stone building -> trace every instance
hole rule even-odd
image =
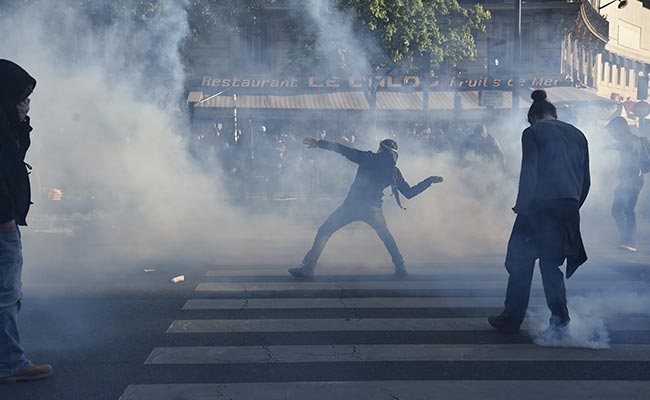
[[[382,81],[371,90],[363,77],[343,81],[322,76],[300,77],[286,76],[286,71],[292,49],[292,33],[288,28],[294,5],[291,0],[263,3],[256,25],[241,29],[237,33],[230,31],[202,38],[187,49],[188,61],[193,78],[188,89],[188,102],[197,120],[232,119],[234,109],[239,109],[239,120],[308,117],[324,119],[354,117],[360,112],[371,112],[381,120],[420,118],[422,114],[435,119],[456,118],[461,111],[464,118],[481,118],[488,106],[491,114],[505,113],[512,108],[512,88],[515,76],[521,79],[521,107],[527,107],[530,90],[536,87],[546,87],[552,100],[560,106],[578,109],[592,106],[611,109],[614,103],[636,98],[638,84],[650,71],[650,11],[638,0],[629,0],[626,8],[618,9],[616,4],[605,6],[595,0],[591,2],[547,0],[526,1],[522,7],[521,62],[517,66],[513,57],[514,21],[514,2],[487,0],[481,3],[493,14],[485,32],[476,35],[477,59],[464,61],[448,76],[438,73],[438,84],[433,90],[423,90],[422,77],[392,76]],[[490,101],[485,103],[479,92],[491,91]],[[472,5],[476,0],[461,0],[462,5]],[[501,88],[492,87],[495,79],[499,81]],[[608,113],[599,111],[598,115],[606,119]]]
[[[648,83],[647,77],[650,72],[650,2],[645,8],[642,2],[637,0],[606,2],[598,0],[591,0],[590,4],[595,10],[600,8],[600,15],[609,23],[608,40],[604,50],[596,60],[596,85],[599,95],[623,100],[628,98],[637,101],[638,85],[645,85],[646,94]],[[619,9],[620,4],[627,4]]]

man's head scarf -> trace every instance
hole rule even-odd
[[[394,197],[398,205],[401,209],[405,210],[401,203],[401,201],[398,189],[398,171],[395,165],[398,157],[398,147],[397,142],[391,139],[385,139],[380,142],[380,146],[391,154],[392,158],[392,177],[391,190]]]

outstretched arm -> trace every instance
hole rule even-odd
[[[328,150],[336,152],[344,156],[353,162],[360,164],[371,157],[372,153],[368,151],[362,151],[345,146],[341,144],[336,143],[324,140],[318,140],[311,137],[303,139],[303,143],[310,148],[319,148]]]
[[[438,176],[430,176],[414,186],[410,186],[403,177],[400,170],[396,167],[397,179],[397,185],[399,192],[403,194],[408,200],[418,195],[430,187],[434,183],[438,183],[443,182],[443,178]]]
[[[32,132],[32,128],[30,125],[30,120],[27,116],[19,125],[17,128],[18,132],[18,139],[20,146],[20,154],[23,160],[25,159],[26,153],[30,146],[31,142],[30,135],[31,130]]]

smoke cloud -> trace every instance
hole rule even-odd
[[[164,1],[160,11],[143,22],[128,15],[101,21],[103,2],[96,1],[93,13],[62,12],[50,2],[33,3],[0,16],[0,37],[9,38],[0,44],[0,55],[24,66],[39,82],[32,98],[33,143],[26,160],[35,167],[32,175],[35,203],[30,217],[31,229],[25,230],[27,261],[34,265],[30,273],[54,263],[72,265],[75,259],[87,266],[106,261],[116,266],[159,260],[244,265],[259,263],[297,265],[310,245],[318,225],[339,205],[339,198],[327,202],[297,201],[287,210],[246,206],[231,200],[232,181],[213,158],[199,162],[186,151],[192,133],[183,99],[187,75],[181,52],[189,33],[185,9],[187,2]],[[505,170],[476,159],[460,162],[455,153],[432,154],[401,138],[398,165],[411,185],[431,175],[442,175],[446,181],[405,204],[407,211],[401,211],[390,197],[385,197],[385,211],[389,225],[408,263],[432,263],[443,258],[502,257],[514,216],[510,209],[515,199],[520,158],[519,134],[524,127],[524,115],[489,126],[505,148],[507,159]],[[350,16],[337,10],[331,2],[310,1],[303,16],[316,23],[317,49],[334,71],[340,60],[336,44],[347,43],[346,63],[350,70],[366,76],[371,73],[365,54],[376,45],[360,42],[353,32]],[[584,211],[588,251],[596,253],[600,243],[613,243],[614,226],[609,216],[615,156],[603,150],[606,139],[594,126],[585,124],[592,151],[593,189]],[[371,229],[355,224],[334,235],[321,260],[323,264],[388,266],[391,260]],[[590,335],[603,329],[597,320],[574,299],[574,334],[591,339],[584,343],[607,344],[607,334]],[[375,151],[379,140],[393,135],[395,130],[382,124],[375,129],[368,114],[346,128],[366,134],[359,147]],[[323,173],[341,168],[348,172],[332,178],[342,191],[351,183],[355,166],[343,159],[316,150],[308,156],[337,165],[323,167]],[[283,178],[300,183],[295,186],[309,187],[303,170]],[[63,190],[65,200],[55,203],[46,197],[55,188]],[[635,307],[637,299],[632,297],[611,312]],[[315,135],[318,121],[293,121],[296,126],[311,126]],[[585,336],[577,329],[582,320],[585,324]]]
[[[166,2],[159,13],[145,22],[124,15],[98,24],[89,13],[60,11],[56,6],[37,3],[4,15],[0,32],[6,37],[19,37],[23,40],[2,43],[2,55],[25,66],[39,81],[32,103],[33,143],[27,158],[35,167],[33,178],[35,205],[30,216],[32,228],[25,233],[41,239],[40,233],[68,234],[48,255],[26,245],[27,258],[45,263],[75,257],[108,261],[127,259],[171,258],[248,264],[257,262],[298,263],[321,220],[337,206],[337,200],[319,206],[299,205],[291,212],[296,218],[240,207],[230,202],[228,182],[216,164],[197,163],[186,151],[190,131],[182,100],[186,74],[180,51],[189,33],[183,2]],[[457,169],[452,155],[418,156],[405,145],[400,165],[412,184],[432,174],[443,175],[447,181],[408,203],[409,210],[403,213],[387,198],[388,219],[406,255],[415,262],[425,262],[436,256],[500,251],[510,222],[501,212],[494,214],[494,206],[507,211],[505,198],[513,193],[496,188],[503,174],[477,167]],[[323,258],[324,263],[372,264],[389,262],[372,230],[352,227],[334,237]],[[306,9],[321,31],[322,53],[333,58],[331,43],[339,43],[352,34],[350,19],[322,1]],[[333,177],[342,194],[352,178],[355,165],[321,150],[309,155],[341,165],[329,170],[348,172]],[[63,201],[56,203],[46,198],[53,187],[63,191]],[[468,231],[463,220],[469,213],[482,229]],[[369,71],[366,60],[352,59],[358,71]],[[368,132],[368,118],[349,128]],[[374,133],[372,142],[392,134],[380,131]],[[362,48],[355,40],[348,40],[348,48]],[[487,199],[483,187],[495,186]],[[97,2],[94,11],[101,13],[103,5]],[[464,238],[451,244],[449,237]],[[306,179],[300,175],[286,179]]]
[[[338,9],[332,0],[306,0],[302,9],[308,21],[313,22],[316,39],[314,45],[320,60],[328,66],[328,72],[334,74],[345,69],[349,74],[360,76],[367,76],[371,71],[368,58],[368,50],[377,50],[374,42],[370,38],[359,39],[359,33],[353,30],[354,14],[350,11],[345,12]]]
[[[608,329],[616,329],[616,326],[607,327],[606,319],[628,315],[641,316],[650,316],[647,305],[650,300],[650,296],[638,293],[622,293],[609,291],[585,296],[569,297],[568,301],[570,308],[571,321],[567,329],[560,329],[548,328],[547,319],[548,315],[540,310],[529,312],[529,317],[532,321],[533,327],[530,332],[536,345],[548,347],[573,347],[597,349],[605,349],[610,348],[610,338]]]

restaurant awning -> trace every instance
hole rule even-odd
[[[237,95],[235,102],[235,97],[231,95],[226,95],[210,96],[196,102],[194,102],[194,106],[200,108],[231,108],[235,107],[247,109],[268,109],[291,110],[299,109],[308,110],[368,110],[370,107],[367,99],[363,92],[331,92],[329,93],[286,95]],[[191,92],[187,99],[190,103],[190,97],[196,100],[198,92]]]
[[[565,87],[554,87],[545,89],[548,96],[548,100],[557,105],[569,105],[579,103],[590,103],[600,105],[614,105],[617,103],[609,99],[598,96],[595,90],[587,88]],[[532,101],[529,96],[529,91],[526,99],[529,104],[533,102]]]
[[[200,92],[190,92],[187,101],[196,108],[211,109],[222,109],[233,108],[267,110],[313,110],[366,111],[371,109],[366,93],[359,91],[342,91],[321,93],[277,95],[240,95],[236,96],[225,94],[207,96]],[[479,91],[430,91],[428,108],[431,112],[440,111],[482,111],[487,109],[479,105]],[[613,109],[617,105],[614,101],[598,96],[593,90],[570,87],[554,87],[546,89],[549,101],[559,107],[574,106],[595,106]],[[383,111],[411,112],[423,110],[423,92],[378,91],[376,95],[376,109]],[[532,102],[529,95],[533,89],[522,88],[521,95],[520,108],[527,109]],[[512,92],[503,91],[503,104],[495,109],[512,109]]]

